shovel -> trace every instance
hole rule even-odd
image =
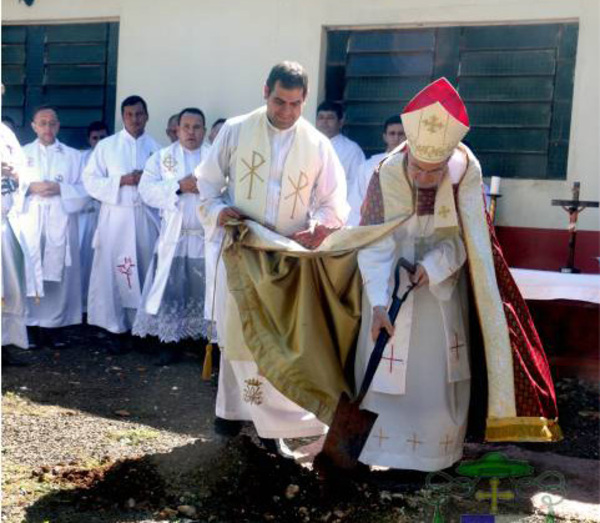
[[[345,470],[353,470],[358,463],[358,459],[379,414],[359,408],[370,386],[383,354],[386,345],[390,337],[386,330],[382,329],[379,334],[369,360],[366,372],[358,395],[351,399],[344,391],[341,395],[322,450],[315,458],[313,466],[322,475],[326,476],[329,469],[334,468]],[[397,295],[400,282],[400,268],[403,267],[413,275],[417,267],[401,257],[395,268],[393,297],[388,313],[391,324],[394,324],[402,304],[417,284],[412,284],[400,298]]]

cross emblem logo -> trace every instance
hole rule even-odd
[[[248,170],[248,171],[245,175],[241,177],[240,182],[244,181],[246,178],[250,177],[248,189],[247,199],[252,199],[252,192],[254,180],[254,177],[258,178],[261,182],[265,183],[263,179],[257,172],[257,168],[258,169],[267,162],[259,152],[253,151],[252,154],[252,161],[250,165],[245,159],[241,160]]]
[[[443,125],[440,120],[436,115],[431,115],[431,116],[424,120],[423,119],[423,123],[427,129],[430,133],[434,134],[438,131],[443,127]]]
[[[298,199],[300,199],[303,206],[307,206],[306,205],[300,192],[308,186],[308,178],[306,174],[301,170],[297,181],[295,183],[288,175],[288,179],[295,190],[286,196],[285,195],[285,200],[287,200],[291,197],[294,197],[292,211],[290,219],[294,219],[294,217]]]

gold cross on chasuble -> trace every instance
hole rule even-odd
[[[294,188],[292,192],[285,196],[285,201],[294,196],[294,199],[290,219],[294,219],[298,198],[305,207],[306,205],[300,192],[308,186],[308,177],[304,171],[300,171],[297,181],[295,183],[288,175],[288,179],[290,183]]]
[[[451,211],[447,206],[443,206],[439,209],[438,213],[444,220]]]
[[[264,179],[257,173],[257,169],[264,165],[266,161],[264,157],[256,151],[252,151],[252,156],[251,165],[246,160],[242,158],[241,160],[248,170],[249,171],[240,178],[240,182],[243,182],[246,178],[250,178],[249,182],[248,187],[247,199],[252,199],[252,192],[254,180],[254,176],[264,183]]]

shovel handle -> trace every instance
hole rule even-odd
[[[379,334],[369,360],[363,381],[359,392],[354,401],[359,404],[362,402],[371,384],[390,336],[386,330],[382,329]],[[395,278],[392,302],[388,311],[390,322],[393,326],[402,305],[416,286],[416,284],[411,284],[400,298],[397,296],[400,280],[400,268],[403,267],[409,272],[414,273],[415,266],[403,258],[400,258],[395,268]]]

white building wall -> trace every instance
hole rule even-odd
[[[323,88],[324,31],[328,27],[364,28],[499,24],[566,21],[579,21],[579,36],[567,181],[540,181],[504,180],[502,187],[503,196],[499,204],[498,224],[513,226],[549,228],[566,228],[566,212],[550,205],[551,198],[568,198],[572,181],[582,181],[582,199],[598,199],[600,190],[600,83],[599,79],[600,15],[598,0],[404,0],[195,0],[150,1],[146,0],[36,0],[32,8],[17,0],[2,0],[2,23],[65,23],[116,20],[120,22],[117,89],[117,101],[131,94],[140,94],[148,101],[150,113],[149,132],[165,144],[165,120],[184,106],[195,105],[205,110],[209,124],[218,117],[227,117],[246,112],[261,104],[262,85],[271,66],[282,59],[297,60],[307,68],[312,86],[304,113],[311,122]],[[599,230],[599,211],[587,210],[580,218],[580,229]]]

